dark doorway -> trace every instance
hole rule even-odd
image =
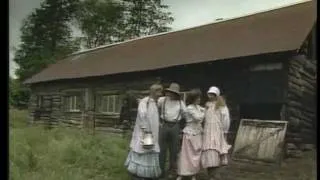
[[[251,119],[270,120],[281,120],[281,115],[280,115],[282,104],[280,103],[256,103],[248,104],[250,103],[240,104],[240,119]]]

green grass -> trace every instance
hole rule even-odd
[[[10,161],[10,179],[13,180],[127,180],[129,178],[123,164],[127,155],[129,141],[118,136],[110,134],[99,134],[91,135],[82,130],[69,128],[57,128],[49,130],[38,126],[30,126],[27,122],[27,113],[24,111],[14,110],[10,110],[10,145],[9,149]],[[224,173],[221,173],[225,175],[225,180],[251,180],[255,179],[268,180],[272,179],[279,180],[316,180],[316,152],[315,151],[305,152],[303,158],[299,159],[289,159],[285,161],[281,167],[274,169],[263,168],[260,172],[255,166],[252,172],[249,167],[240,168],[234,165],[228,167]],[[206,180],[206,175],[202,172],[199,180]]]
[[[90,180],[99,180],[103,179],[108,180],[124,180],[128,179],[126,170],[123,165],[127,154],[127,147],[128,141],[119,137],[114,135],[96,134],[94,136],[78,129],[56,128],[51,130],[47,130],[39,126],[28,126],[26,122],[27,113],[23,111],[10,110],[10,154],[10,179],[15,180]]]

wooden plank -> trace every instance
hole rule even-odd
[[[272,121],[258,120],[242,119],[238,130],[236,138],[232,155],[232,158],[236,160],[243,159],[251,160],[256,161],[262,161],[272,163],[279,163],[282,156],[282,150],[287,127],[287,121]]]

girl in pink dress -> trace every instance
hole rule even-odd
[[[177,180],[181,180],[183,176],[192,176],[192,180],[196,180],[195,175],[199,172],[200,168],[200,163],[202,147],[202,124],[204,117],[204,113],[205,109],[198,104],[200,104],[201,90],[192,90],[188,97],[188,102],[191,103],[187,106],[186,115],[186,125],[183,131],[183,137],[181,150],[179,159],[178,160],[178,176]]]
[[[227,142],[225,138],[225,134],[229,131],[230,122],[229,111],[223,99],[220,95],[220,90],[216,87],[211,87],[208,92],[208,96],[209,100],[206,104],[206,108],[204,124],[203,142],[201,160],[202,167],[207,169],[209,175],[211,180],[213,180],[216,171],[220,166],[227,165],[228,163],[227,155],[229,150],[232,147]]]

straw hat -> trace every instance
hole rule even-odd
[[[169,87],[170,88],[165,89],[165,91],[168,91],[174,93],[178,95],[180,95],[180,88],[179,84],[175,83],[171,83]]]

